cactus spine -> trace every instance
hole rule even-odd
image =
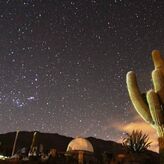
[[[127,86],[130,98],[136,110],[139,114],[146,122],[150,123],[152,127],[156,129],[157,132],[159,145],[160,161],[161,164],[164,164],[164,61],[160,54],[161,53],[157,50],[152,51],[152,56],[155,68],[152,72],[152,79],[154,87],[154,89],[149,90],[146,94],[146,102],[143,98],[138,86],[135,73],[131,71],[127,73],[126,82],[127,82]]]

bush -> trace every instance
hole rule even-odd
[[[133,130],[131,134],[127,133],[127,135],[123,140],[123,146],[127,147],[125,148],[132,152],[142,152],[146,150],[147,150],[148,147],[150,147],[151,142],[149,142],[149,138],[147,134],[143,134],[142,131],[134,130]]]

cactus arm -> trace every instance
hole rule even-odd
[[[154,70],[152,73],[152,78],[154,87],[156,94],[157,92],[159,96],[162,103],[164,104],[164,77],[162,73],[162,71],[157,69],[158,70]]]
[[[158,136],[159,148],[160,160],[160,164],[164,164],[164,61],[158,50],[154,50],[153,52],[152,50],[152,56],[155,68],[152,73],[152,76],[154,88],[155,91],[151,90],[147,92],[146,98],[147,102],[147,107],[144,103],[138,88],[136,78],[134,73],[130,71],[127,75],[127,85],[129,94],[132,102],[135,108],[144,120],[148,121],[154,124],[150,124],[156,129]],[[151,121],[152,118],[152,122],[151,122]]]
[[[161,107],[158,97],[158,96],[153,90],[149,90],[147,93],[147,99],[151,115],[153,120],[155,124],[155,126],[161,126],[164,122],[164,112]]]
[[[130,98],[136,110],[146,122],[148,122],[153,123],[153,122],[149,109],[147,105],[144,101],[139,90],[139,89],[136,78],[135,73],[131,71],[132,72],[128,72],[127,75],[126,79],[127,85],[128,90]]]
[[[157,50],[153,50],[152,53],[152,57],[155,69],[156,70],[161,70],[164,76],[164,60],[160,54],[161,53]]]

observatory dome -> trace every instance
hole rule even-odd
[[[67,152],[72,151],[85,151],[93,153],[94,152],[92,144],[87,139],[80,137],[78,137],[74,139],[68,144],[67,151]]]

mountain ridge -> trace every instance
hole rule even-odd
[[[73,138],[74,137],[72,137],[61,135],[57,133],[44,133],[37,131],[34,132],[37,132],[36,139],[36,145],[40,144],[47,145],[46,147],[53,147],[60,151],[66,151],[67,146],[69,143]],[[24,131],[20,131],[18,136],[17,143],[17,149],[25,146],[28,147],[30,147],[31,144],[34,131]],[[16,132],[8,132],[6,133],[0,134],[0,142],[4,142],[4,143],[11,146],[12,147],[15,138]],[[101,144],[102,142],[103,146],[110,143],[111,144],[117,146],[122,150],[122,148],[121,144],[117,143],[113,141],[108,141],[101,139],[96,138],[89,136],[91,137],[86,137],[92,144],[97,143]],[[6,142],[6,140],[8,140],[7,143]],[[56,142],[57,140],[58,142],[58,143]],[[107,148],[104,149],[107,150]]]
[[[48,153],[51,148],[56,148],[57,152],[62,153],[66,152],[67,147],[70,142],[73,138],[55,133],[47,133],[37,132],[35,145],[39,148],[40,145],[43,145],[45,154],[46,153]],[[124,154],[126,153],[125,149],[122,145],[122,144],[112,141],[108,141],[92,137],[87,137],[86,139],[90,141],[93,146],[95,156],[96,156],[101,159],[101,155],[105,152],[115,155],[118,154]],[[16,132],[10,132],[6,133],[0,134],[0,143],[1,141],[0,149],[0,153],[2,153],[5,155],[10,156],[11,154]],[[34,132],[35,131],[20,131],[17,140],[15,152],[17,152],[21,149],[25,147],[29,151],[31,145]],[[148,150],[145,151],[147,157],[150,158],[153,163],[159,161],[159,154],[155,152]],[[139,155],[143,156],[143,153]]]

